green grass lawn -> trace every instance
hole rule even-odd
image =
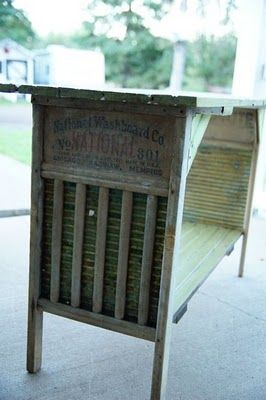
[[[25,164],[30,165],[31,163],[31,130],[20,130],[16,129],[16,130],[8,128],[4,128],[0,126],[0,153],[15,159]]]

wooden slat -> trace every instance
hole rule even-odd
[[[192,126],[192,130],[191,134],[189,151],[188,162],[188,173],[190,169],[190,168],[197,153],[197,150],[201,142],[206,130],[211,117],[210,115],[196,114],[193,119]]]
[[[135,100],[129,104],[125,99],[115,102],[110,100],[102,102],[98,97],[99,101],[81,96],[80,98],[73,98],[71,93],[71,99],[65,98],[61,98],[59,99],[51,96],[41,95],[33,96],[33,102],[40,105],[83,109],[87,110],[88,109],[97,111],[103,109],[110,112],[127,112],[147,115],[150,114],[155,115],[184,117],[184,107],[186,104],[179,100],[177,104],[165,106],[161,106],[158,104],[142,104],[137,101],[136,94],[134,94]],[[216,110],[219,116],[220,114],[220,106]],[[107,100],[105,92],[102,96]],[[188,98],[184,98],[186,103]],[[210,108],[206,112],[210,112]]]
[[[140,326],[134,323],[122,320],[120,320],[101,314],[94,313],[78,308],[74,308],[68,305],[60,304],[61,303],[55,304],[51,302],[46,299],[41,298],[38,302],[38,308],[42,311],[48,312],[57,315],[74,320],[120,333],[154,342],[155,338],[155,329],[150,327]]]
[[[123,319],[125,310],[126,286],[127,272],[127,268],[129,248],[130,231],[132,210],[133,196],[133,192],[124,191],[122,200],[121,221],[120,227],[119,250],[118,258],[117,279],[116,288],[115,311],[115,318],[119,319]]]
[[[81,272],[82,260],[83,235],[84,229],[85,212],[86,202],[86,186],[78,183],[76,187],[75,208],[74,231],[73,257],[72,262],[72,272],[71,295],[71,305],[74,307],[79,307],[80,301]]]
[[[208,140],[222,140],[230,142],[252,143],[254,143],[256,135],[256,110],[252,109],[243,109],[237,108],[235,103],[233,114],[229,116],[212,116],[206,132],[205,137]]]
[[[192,117],[192,112],[187,110],[187,117],[184,125],[182,120],[177,120],[177,124],[176,129],[177,131],[175,147],[175,156],[172,161],[168,200],[163,259],[157,325],[153,369],[151,396],[151,400],[160,400],[165,398],[166,392],[166,385],[170,350],[170,346],[172,323],[172,315],[171,310],[173,302],[173,290],[175,286],[175,280],[176,270],[179,264],[179,252],[184,202],[189,148],[189,141],[191,133]]]
[[[262,129],[262,121],[260,127],[258,124],[258,115],[255,119],[256,130],[255,141],[252,155],[252,159],[248,187],[248,192],[246,204],[244,223],[243,237],[241,253],[239,268],[238,275],[239,277],[243,277],[244,273],[244,268],[247,246],[248,236],[250,223],[252,212],[253,197],[254,193],[255,186],[256,170],[257,172],[258,159],[259,143],[257,142],[259,139],[259,129]]]
[[[27,356],[27,370],[32,373],[36,372],[41,368],[42,347],[43,312],[37,308],[37,304],[40,293],[40,274],[41,254],[42,234],[43,212],[43,181],[40,175],[40,167],[42,159],[43,149],[43,141],[42,137],[43,129],[43,107],[36,105],[33,108],[33,125],[32,148],[32,154],[31,209],[30,245],[30,263],[29,286],[28,311]]]
[[[42,170],[41,174],[43,178],[50,179],[56,179],[63,180],[75,183],[82,183],[88,185],[107,187],[111,189],[128,190],[135,192],[157,195],[158,196],[167,197],[168,193],[168,181],[157,178],[151,177],[143,179],[143,177],[137,178],[134,174],[125,176],[120,176],[103,171],[101,171],[101,178],[96,170],[90,169],[83,170],[79,168],[71,169],[71,167],[67,168],[59,166],[56,166],[56,172],[54,166],[50,164],[44,163],[42,165]]]
[[[205,139],[204,137],[203,141],[205,145],[213,146],[217,146],[220,148],[228,148],[233,149],[233,148],[237,149],[252,150],[253,146],[253,144],[239,142],[235,141],[236,142],[231,141],[229,142],[225,140],[219,139]]]
[[[187,278],[181,281],[174,291],[174,308],[173,313],[177,310],[190,298],[206,279],[213,270],[241,236],[241,231],[220,228],[220,237],[217,233],[216,238],[207,245],[202,242],[202,247],[205,246],[205,252],[201,254],[198,253],[198,259],[194,259],[194,267],[191,267],[191,271]]]
[[[53,213],[52,230],[52,240],[51,263],[51,274],[50,297],[51,302],[58,302],[60,290],[60,274],[61,252],[62,226],[63,212],[63,181],[59,180],[55,180],[54,183]]]
[[[226,231],[224,228],[213,225],[203,225],[203,230],[197,234],[195,231],[195,236],[191,242],[189,247],[185,248],[184,251],[181,247],[180,256],[180,265],[177,271],[176,280],[179,284],[189,276],[193,271],[198,262],[205,256],[220,238],[224,231]]]
[[[155,196],[149,195],[147,199],[147,208],[145,220],[144,243],[143,249],[142,264],[141,272],[140,293],[139,297],[138,318],[138,323],[141,325],[146,325],[148,320],[149,303],[150,285],[153,256],[154,241],[156,225],[157,203],[157,197]]]
[[[181,241],[180,256],[182,257],[183,253],[184,253],[188,250],[193,248],[194,242],[197,238],[202,232],[205,229],[206,225],[193,223],[183,222],[182,226]]]
[[[105,246],[106,242],[107,222],[108,209],[109,193],[109,189],[101,187],[99,191],[98,211],[97,216],[97,231],[95,254],[94,278],[93,295],[93,303],[92,307],[93,311],[98,313],[102,311],[103,295],[104,264],[105,262]]]

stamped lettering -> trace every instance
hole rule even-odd
[[[50,164],[97,170],[112,171],[156,177],[168,178],[170,169],[174,121],[157,116],[136,115],[107,112],[98,112],[70,109],[49,108],[45,125],[44,161]]]

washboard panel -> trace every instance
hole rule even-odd
[[[164,110],[158,108],[159,113],[147,113],[142,108],[136,113],[121,113],[118,109],[105,111],[94,105],[94,109],[82,107],[43,104],[44,99],[39,106],[43,116],[43,149],[41,167],[41,176],[43,187],[43,213],[41,251],[40,297],[56,306],[69,306],[72,312],[77,309],[128,322],[152,328],[156,327],[164,246],[170,173],[172,166],[173,156],[183,132],[185,113],[165,117]]]

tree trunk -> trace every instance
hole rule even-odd
[[[182,89],[182,85],[184,74],[185,63],[186,53],[186,42],[177,40],[174,44],[174,50],[173,59],[172,70],[170,80],[170,87],[171,91],[176,92],[181,90]]]

